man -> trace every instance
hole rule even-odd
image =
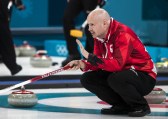
[[[16,74],[22,70],[22,67],[16,63],[16,56],[14,48],[14,44],[13,42],[11,33],[9,24],[10,16],[9,11],[12,4],[13,1],[14,3],[14,0],[1,0],[0,3],[0,54],[2,58],[3,63],[5,64],[10,71],[12,76]],[[18,9],[22,9],[19,7],[23,5],[17,5]],[[17,0],[15,0],[16,3]]]
[[[95,9],[98,4],[101,8],[105,3],[105,0],[67,0],[68,2],[67,6],[64,12],[63,21],[64,34],[65,36],[67,47],[68,53],[68,57],[62,62],[62,66],[64,66],[68,63],[73,60],[76,60],[81,59],[81,56],[79,51],[78,50],[77,45],[75,41],[76,38],[71,36],[70,34],[70,30],[75,29],[75,23],[74,23],[77,16],[82,12],[84,12],[86,16],[93,10]],[[89,31],[88,30],[87,25],[85,30],[86,38],[86,50],[92,53],[93,51],[93,39]]]
[[[108,109],[102,109],[101,112],[103,114],[127,114],[133,117],[141,117],[146,115],[151,112],[147,102],[144,96],[150,93],[154,87],[156,82],[156,69],[152,60],[141,41],[140,41],[138,37],[130,28],[123,24],[117,21],[110,17],[106,10],[100,9],[96,9],[89,14],[87,18],[87,22],[89,26],[89,30],[94,38],[94,53],[88,53],[84,48],[79,40],[76,40],[80,48],[82,54],[87,60],[74,60],[67,64],[73,68],[70,69],[79,69],[79,68],[85,72],[81,77],[81,82],[84,87],[96,95],[102,100],[113,106]],[[86,72],[88,70],[92,71]]]

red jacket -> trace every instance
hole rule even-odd
[[[93,65],[86,61],[83,61],[86,65],[85,69],[82,71],[95,70],[102,69],[107,71],[114,72],[120,71],[126,69],[132,69],[140,71],[146,72],[151,76],[156,79],[156,76],[157,74],[155,66],[152,60],[145,47],[138,37],[130,28],[123,24],[122,24],[115,20],[111,19],[111,21],[109,29],[105,39],[95,38],[94,41],[94,53],[92,53],[98,57],[98,58],[102,60],[103,63],[100,63],[96,66]]]

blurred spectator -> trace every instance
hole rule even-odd
[[[11,33],[9,24],[11,13],[11,9],[13,4],[19,9],[21,10],[25,8],[24,5],[23,5],[21,0],[1,0],[0,3],[0,52],[2,60],[2,61],[7,67],[10,71],[12,76],[16,74],[23,69],[22,68],[22,67],[16,63],[16,56],[14,48],[14,44],[13,42]]]
[[[99,5],[101,8],[104,5],[105,1],[106,0],[67,0],[68,2],[67,6],[64,13],[63,21],[64,33],[67,45],[68,53],[69,56],[62,62],[62,66],[64,66],[68,63],[73,60],[76,60],[81,59],[81,56],[77,48],[77,45],[75,39],[77,38],[70,36],[70,30],[75,29],[75,25],[74,21],[77,16],[83,11],[86,15],[87,18],[87,15]],[[86,45],[85,47],[87,51],[92,53],[93,51],[93,46],[94,42],[92,37],[89,31],[88,32],[88,27],[87,25],[85,29],[86,39]]]

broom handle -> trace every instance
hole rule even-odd
[[[48,73],[35,77],[23,82],[17,84],[6,88],[1,90],[0,89],[0,94],[3,93],[7,92],[14,89],[25,85],[36,81],[39,80],[43,79],[44,78],[48,77],[57,73],[61,72],[70,68],[70,66],[65,66],[67,67],[63,67],[61,68]]]

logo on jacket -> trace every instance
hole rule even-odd
[[[111,44],[110,47],[110,52],[113,53],[113,44]]]

